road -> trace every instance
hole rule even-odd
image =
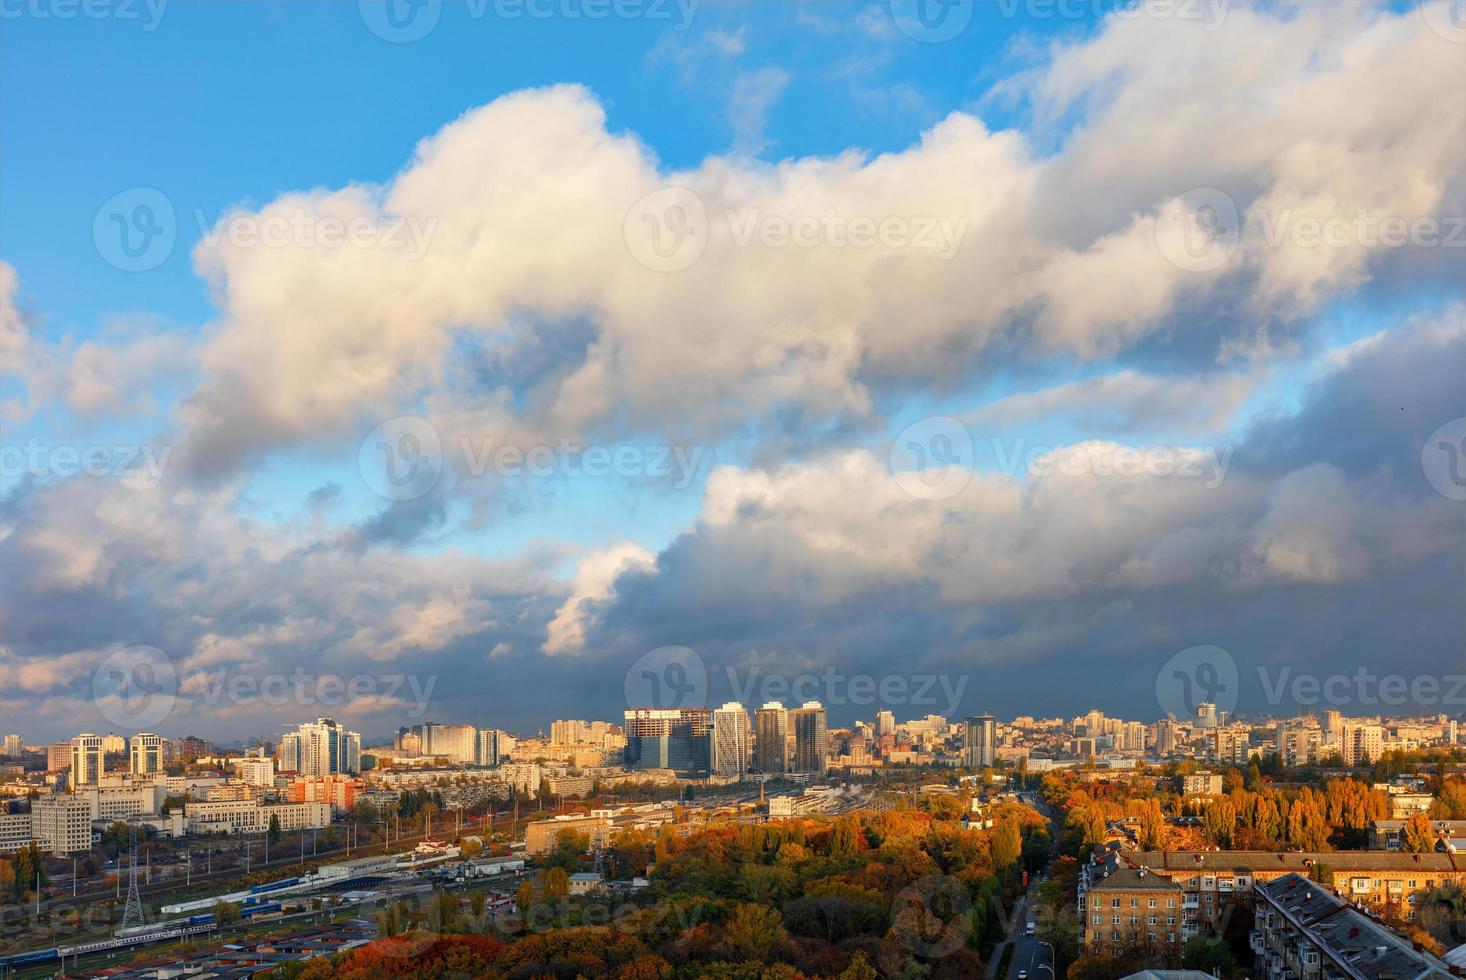
[[[1028,891],[1019,897],[1011,913],[1008,937],[995,946],[989,959],[987,970],[987,980],[998,980],[997,969],[1007,948],[1012,947],[1013,953],[1003,980],[1017,980],[1021,973],[1030,980],[1055,980],[1055,970],[1052,947],[1026,934],[1027,922],[1036,919],[1034,891],[1043,879],[1039,877],[1032,877]],[[1049,860],[1051,864],[1057,854],[1059,829],[1049,808],[1034,796],[1025,796],[1025,803],[1049,819],[1052,840]]]

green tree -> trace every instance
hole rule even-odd
[[[221,927],[237,923],[241,918],[241,913],[238,905],[219,899],[214,906],[214,912],[217,924]]]
[[[783,941],[787,935],[782,918],[777,911],[766,906],[747,903],[741,903],[735,907],[725,926],[725,940],[733,956],[740,960],[765,960],[775,946]]]
[[[268,829],[268,841],[273,844],[279,842],[281,835],[281,827],[278,814],[272,814],[270,818]]]
[[[439,930],[444,934],[449,934],[457,931],[456,924],[458,913],[458,901],[456,895],[439,889],[436,896],[437,900],[437,915]]]
[[[1013,866],[1020,858],[1022,851],[1021,835],[1016,823],[1011,820],[1001,820],[993,827],[990,844],[992,860],[995,868],[1002,870]]]
[[[546,866],[574,870],[578,869],[582,858],[590,849],[590,839],[588,835],[566,829],[558,832],[553,848],[543,857],[543,862]]]
[[[1183,966],[1189,969],[1202,971],[1215,976],[1227,976],[1238,967],[1236,960],[1223,938],[1197,935],[1186,941],[1183,951]]]
[[[515,907],[522,918],[534,903],[535,897],[534,887],[527,878],[521,882],[515,894]]]
[[[1162,851],[1165,840],[1166,823],[1159,802],[1153,798],[1140,801],[1138,810],[1140,847],[1146,851]]]

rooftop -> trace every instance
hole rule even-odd
[[[1290,874],[1258,888],[1259,893],[1322,952],[1356,977],[1391,977],[1403,980],[1434,980],[1451,976],[1448,964],[1432,955],[1421,950],[1326,888],[1298,874]]]
[[[1168,878],[1151,873],[1144,869],[1121,868],[1092,883],[1090,891],[1151,891],[1182,892],[1182,887]]]
[[[1466,855],[1443,853],[1416,854],[1385,851],[1340,851],[1320,852],[1222,851],[1183,851],[1137,852],[1126,855],[1128,861],[1136,865],[1173,872],[1189,869],[1201,871],[1285,871],[1305,873],[1315,864],[1322,863],[1335,872],[1362,870],[1425,870],[1445,872],[1466,872]]]

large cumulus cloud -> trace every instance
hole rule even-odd
[[[954,112],[902,152],[764,161],[715,157],[685,171],[668,170],[634,134],[612,132],[593,93],[573,85],[517,92],[470,112],[423,141],[408,166],[390,183],[287,195],[230,221],[359,220],[374,228],[417,227],[398,247],[240,246],[225,235],[194,255],[217,295],[221,317],[202,358],[204,378],[182,415],[193,467],[217,472],[280,446],[340,436],[369,417],[419,408],[450,432],[491,430],[528,440],[659,429],[717,433],[792,407],[805,419],[869,420],[880,394],[957,381],[1005,357],[1104,357],[1158,343],[1184,351],[1193,364],[1285,345],[1302,317],[1381,274],[1415,280],[1442,275],[1441,248],[1389,247],[1360,233],[1322,247],[1294,234],[1300,220],[1441,219],[1462,212],[1466,116],[1459,52],[1414,11],[1393,12],[1363,3],[1232,9],[1221,23],[1112,16],[1096,36],[1058,48],[1021,85],[1038,118],[1064,118],[1072,127],[1049,156],[1021,131],[994,131],[973,113]],[[706,209],[707,249],[692,266],[672,272],[644,268],[625,241],[627,215],[645,195],[672,185],[694,191]],[[840,246],[818,236],[809,248],[739,242],[750,221],[831,217],[946,222],[952,249]],[[1162,212],[1166,202],[1197,187],[1221,188],[1247,216],[1230,262],[1201,272],[1167,255],[1207,220],[1200,211]]]

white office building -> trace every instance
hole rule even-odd
[[[101,736],[89,733],[84,733],[74,737],[71,741],[71,769],[70,786],[75,787],[98,784],[103,770],[103,749]]]
[[[31,834],[41,848],[59,856],[90,849],[93,842],[92,819],[92,807],[88,800],[72,794],[59,794],[40,797],[33,801],[31,817],[32,823]],[[100,752],[100,738],[96,745]]]
[[[714,776],[739,777],[746,775],[749,765],[751,738],[749,716],[741,703],[734,701],[725,704],[713,712],[710,734],[711,743],[710,760],[710,771]]]
[[[133,774],[142,775],[162,772],[164,767],[164,741],[160,736],[150,733],[140,733],[129,739],[130,757],[130,770]]]

